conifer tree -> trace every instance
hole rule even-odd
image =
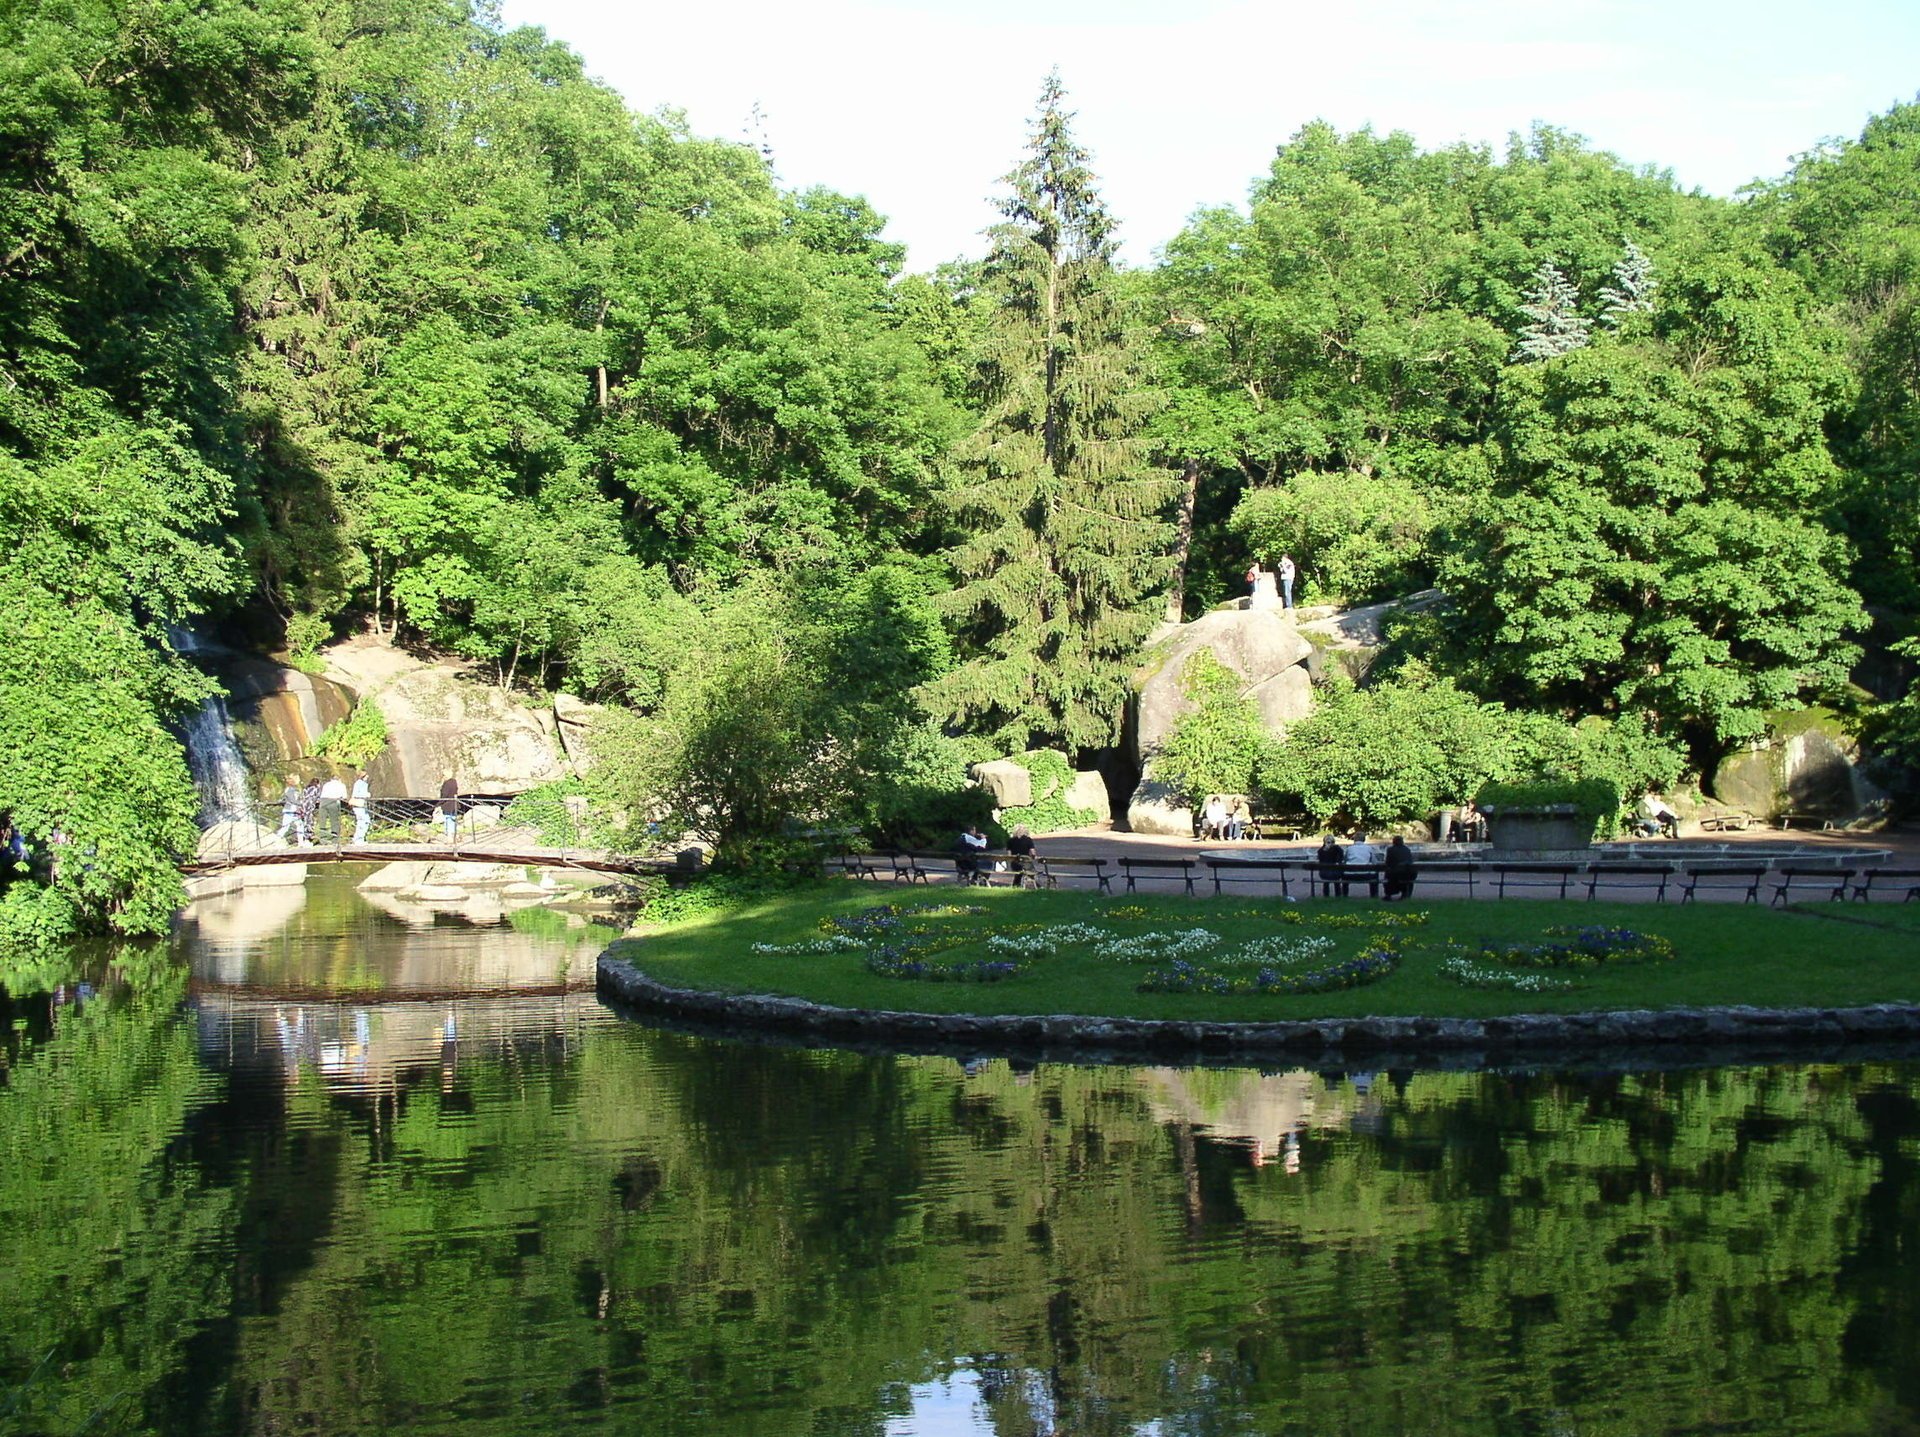
[[[1601,322],[1617,330],[1632,314],[1652,312],[1653,298],[1658,286],[1651,260],[1633,242],[1627,241],[1622,258],[1613,267],[1611,284],[1601,289],[1600,298],[1603,302]]]
[[[1010,176],[978,299],[990,308],[973,375],[981,426],[959,452],[947,503],[964,538],[946,555],[960,581],[944,602],[969,659],[926,691],[927,701],[947,718],[1013,748],[1055,743],[1073,750],[1110,745],[1119,735],[1129,670],[1155,617],[1149,599],[1167,573],[1172,531],[1166,516],[1178,482],[1149,463],[1142,425],[1153,405],[1144,340],[1130,329],[1115,283],[1113,225],[1095,190],[1087,153],[1074,140],[1057,71],[1045,81],[1027,156]]]
[[[1531,322],[1522,328],[1513,357],[1516,361],[1541,362],[1586,346],[1589,340],[1589,321],[1577,312],[1579,296],[1576,288],[1551,261],[1541,261],[1519,309]]]

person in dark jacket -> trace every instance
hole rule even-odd
[[[1334,835],[1328,833],[1315,855],[1319,876],[1322,896],[1348,896],[1348,884],[1345,877],[1346,851],[1339,845]]]
[[[1410,898],[1417,872],[1414,855],[1402,836],[1396,835],[1387,849],[1383,865],[1384,883],[1384,901]]]
[[[460,809],[457,780],[451,775],[447,775],[440,786],[439,801],[437,805],[439,819],[443,826],[446,838],[449,843],[453,842],[456,835]]]

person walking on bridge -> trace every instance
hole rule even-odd
[[[438,806],[439,816],[447,841],[452,844],[455,840],[459,816],[458,784],[454,776],[447,774],[441,785]]]
[[[347,786],[336,773],[328,777],[319,790],[318,821],[316,827],[316,840],[339,845],[342,834],[342,806],[348,795]]]
[[[365,772],[361,771],[356,774],[347,803],[353,812],[354,822],[353,844],[357,847],[365,843],[371,817],[370,806],[370,788]]]
[[[295,778],[288,776],[281,803],[281,824],[275,836],[277,841],[285,841],[291,829],[293,843],[300,844],[306,842],[307,830],[303,812],[303,796],[301,787]]]

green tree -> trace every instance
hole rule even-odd
[[[963,538],[947,554],[960,582],[942,601],[956,631],[963,662],[926,693],[934,711],[1015,751],[1058,744],[1074,750],[1107,746],[1119,736],[1128,668],[1153,620],[1149,597],[1166,575],[1169,530],[1162,514],[1173,493],[1171,481],[1148,464],[1141,427],[1151,402],[1144,351],[1119,300],[1112,269],[1112,223],[1098,198],[1086,154],[1073,139],[1057,73],[1044,84],[1028,156],[1012,174],[977,301],[991,307],[975,372],[982,426],[959,450],[947,501]]]
[[[1677,266],[1661,292],[1652,343],[1601,341],[1547,364],[1515,366],[1502,382],[1488,489],[1470,505],[1441,563],[1440,582],[1458,606],[1447,627],[1457,662],[1494,697],[1569,714],[1643,712],[1705,762],[1722,743],[1760,733],[1768,710],[1794,705],[1809,688],[1842,681],[1857,650],[1845,637],[1861,623],[1858,598],[1844,585],[1845,545],[1817,522],[1837,480],[1820,424],[1844,377],[1795,306],[1793,286],[1763,260],[1718,254]]]

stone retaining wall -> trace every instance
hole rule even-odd
[[[1373,1017],[1261,1022],[1128,1019],[1078,1015],[1012,1016],[953,1015],[839,1008],[780,996],[726,994],[669,987],[639,972],[618,942],[597,960],[597,991],[637,1009],[679,1018],[734,1024],[826,1039],[885,1040],[911,1046],[1077,1050],[1114,1055],[1339,1055],[1484,1053],[1493,1061],[1508,1055],[1543,1055],[1611,1048],[1734,1046],[1776,1050],[1920,1040],[1920,1005],[1888,1004],[1842,1009],[1773,1009],[1734,1007],[1517,1015],[1494,1018]]]

